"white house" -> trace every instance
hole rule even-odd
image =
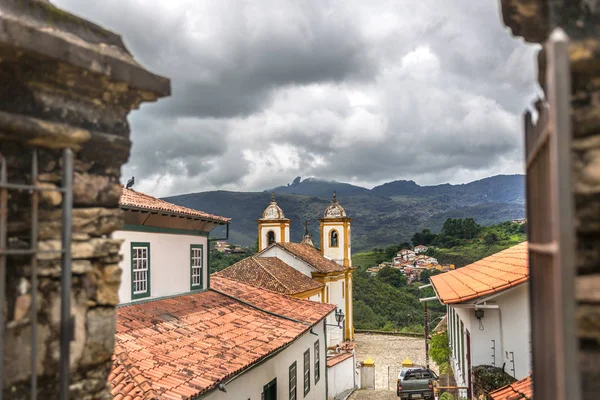
[[[228,399],[306,399],[323,400],[327,398],[325,318],[336,308],[332,305],[297,299],[216,276],[211,283],[211,289],[147,302],[129,304],[118,309],[115,353],[112,372],[109,377],[111,392],[115,398],[173,399],[178,398],[185,399],[200,398],[213,400]]]
[[[178,206],[134,190],[123,188],[120,200],[120,206],[124,213],[125,224],[121,229],[113,233],[113,237],[123,240],[121,251],[122,259],[120,263],[122,271],[119,299],[121,304],[208,289],[208,235],[216,226],[229,224],[229,219],[184,207]]]
[[[459,269],[430,277],[431,283],[440,302],[448,306],[448,331],[452,357],[452,366],[458,386],[467,386],[472,390],[472,368],[481,365],[504,366],[506,372],[517,379],[527,378],[531,371],[531,359],[530,324],[528,286],[529,273],[528,264],[528,247],[526,242],[500,252]]]
[[[417,254],[426,252],[428,249],[428,247],[420,244],[414,247],[414,252],[417,253]]]
[[[120,205],[124,212],[126,225],[114,236],[123,239],[121,264],[123,275],[116,321],[115,349],[109,382],[114,399],[131,398],[156,399],[178,398],[235,399],[326,399],[328,395],[327,374],[327,319],[337,310],[335,305],[292,297],[280,292],[290,289],[285,285],[276,288],[279,292],[249,285],[220,276],[208,276],[208,233],[217,225],[229,224],[229,219],[172,204],[129,189],[123,189]],[[321,292],[324,286],[295,270],[294,276],[307,290]],[[266,274],[277,265],[261,259]]]
[[[416,257],[416,253],[412,250],[406,249],[402,249],[397,253],[397,257],[400,257],[402,260],[407,261],[412,260]]]

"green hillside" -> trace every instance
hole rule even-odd
[[[319,219],[330,202],[333,191],[337,191],[339,201],[353,221],[352,226],[352,237],[353,251],[363,251],[409,240],[414,232],[426,228],[438,233],[447,218],[473,217],[478,224],[487,225],[525,216],[523,199],[524,185],[522,175],[492,177],[464,185],[419,186],[413,182],[399,181],[369,189],[343,183],[310,179],[275,188],[277,202],[291,221],[291,241],[300,241],[304,232],[303,222],[309,219],[312,238],[319,238]],[[257,227],[256,222],[271,199],[270,191],[254,192],[211,191],[169,197],[165,200],[181,205],[232,218],[230,242],[253,247],[256,243]]]

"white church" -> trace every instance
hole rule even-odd
[[[343,313],[345,319],[338,324],[334,313],[328,317],[328,346],[335,346],[354,339],[352,290],[351,233],[352,219],[348,217],[345,210],[338,202],[334,192],[332,203],[326,208],[320,221],[320,245],[318,250],[307,230],[301,243],[290,242],[290,219],[286,218],[282,209],[278,205],[273,194],[271,201],[258,221],[258,253],[235,264],[216,274],[251,285],[272,290],[298,298],[337,305],[338,320]]]

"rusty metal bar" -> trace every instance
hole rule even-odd
[[[72,213],[73,197],[72,193],[73,175],[73,154],[71,149],[65,149],[63,153],[63,179],[62,186],[64,190],[62,212],[62,250],[63,248],[61,279],[61,318],[60,341],[60,380],[59,384],[60,392],[60,400],[67,400],[69,396],[70,368],[70,343],[73,339],[73,330],[74,326],[71,311],[70,297],[72,289],[71,262],[72,217]]]
[[[31,295],[30,316],[32,331],[31,354],[31,400],[37,400],[37,359],[38,355],[37,336],[37,297],[38,283],[37,256],[36,252],[38,247],[38,215],[39,195],[38,191],[32,190],[31,197],[31,233],[30,248],[33,252],[30,259],[31,269]],[[38,174],[38,161],[37,152],[35,149],[32,155],[31,178],[31,182],[33,186],[37,186]]]
[[[43,250],[23,249],[0,249],[0,255],[20,255],[45,254],[60,254],[64,252],[64,250],[63,249],[57,250]]]
[[[529,251],[532,251],[541,254],[548,255],[552,255],[557,254],[559,250],[559,246],[556,242],[552,242],[550,243],[529,243],[528,248],[529,246]]]
[[[0,252],[0,300],[1,304],[0,309],[0,400],[2,400],[4,388],[3,384],[4,376],[4,351],[6,320],[5,305],[6,289],[6,255]],[[7,246],[7,213],[8,215],[7,202],[8,198],[7,189],[3,187],[0,190],[0,249],[5,250]],[[6,184],[7,180],[7,169],[5,157],[0,155],[0,184]]]

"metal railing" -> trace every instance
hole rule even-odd
[[[2,305],[6,303],[6,285],[7,259],[13,256],[30,256],[31,276],[31,300],[29,317],[31,326],[31,368],[30,391],[31,399],[37,399],[38,385],[38,345],[37,341],[38,327],[37,311],[38,271],[38,255],[42,253],[60,253],[62,260],[61,279],[60,362],[59,375],[60,400],[68,399],[70,376],[70,343],[73,339],[74,320],[71,313],[70,297],[71,293],[71,249],[72,217],[73,155],[71,149],[64,149],[62,157],[62,187],[50,187],[40,186],[38,180],[38,157],[36,149],[32,151],[31,162],[31,182],[27,184],[8,182],[8,169],[6,157],[0,154],[0,301]],[[41,191],[53,191],[62,193],[62,226],[61,237],[62,241],[60,250],[38,250],[38,233],[39,195]],[[29,248],[25,249],[10,248],[8,233],[8,191],[15,191],[28,192],[30,196],[31,217],[30,225]],[[5,307],[0,306],[0,400],[3,400],[4,364],[4,349],[7,318]]]

